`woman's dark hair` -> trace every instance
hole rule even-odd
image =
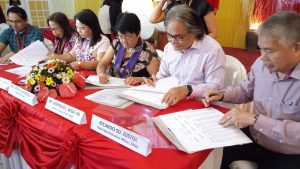
[[[79,21],[83,24],[87,25],[92,31],[92,38],[90,44],[90,46],[94,46],[97,42],[101,41],[101,34],[105,35],[104,34],[101,29],[100,26],[98,19],[95,13],[89,9],[84,9],[78,13],[74,16],[74,19]],[[80,36],[79,37],[80,39]]]
[[[128,32],[132,33],[139,34],[141,30],[141,26],[140,21],[136,14],[132,13],[130,13],[124,12],[126,13],[122,13],[118,16],[116,24],[116,32],[118,32],[118,31],[122,33]]]
[[[14,13],[18,15],[23,20],[27,20],[27,15],[25,11],[25,10],[17,6],[14,6],[10,8],[7,10],[7,15],[8,17],[9,13]]]
[[[47,22],[47,23],[50,28],[49,22],[52,21],[56,23],[60,26],[64,33],[64,37],[61,39],[66,39],[67,41],[70,40],[70,39],[75,31],[71,25],[68,18],[67,17],[64,13],[58,12],[56,12],[52,14],[48,17]]]
[[[14,6],[21,5],[21,4],[20,0],[9,0],[9,4],[10,6]]]
[[[101,6],[107,5],[110,6],[110,0],[104,0]]]
[[[0,25],[2,23],[6,23],[6,19],[1,6],[0,7]]]

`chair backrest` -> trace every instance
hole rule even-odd
[[[247,78],[246,70],[244,66],[239,60],[232,56],[226,54],[225,76],[224,84],[224,88],[225,88],[229,86],[239,86],[241,82]],[[247,111],[252,111],[252,107],[250,103],[249,107],[248,104],[243,104],[237,105],[230,103],[218,101],[216,101],[212,104],[216,105],[230,109],[235,108],[233,107],[237,106],[241,109]]]
[[[54,46],[51,40],[50,40],[46,38],[45,37],[43,42],[47,49],[52,52],[54,51]]]
[[[159,57],[162,58],[163,57],[163,53],[164,53],[162,50],[158,49],[156,49],[156,51]]]
[[[247,78],[247,75],[246,70],[244,66],[239,60],[232,56],[228,55],[226,55],[226,64],[225,71],[226,69],[225,76],[224,87],[231,86],[238,86],[241,82]]]

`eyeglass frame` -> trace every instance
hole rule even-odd
[[[55,31],[56,32],[62,30],[62,27],[53,28],[49,27],[52,32]]]
[[[119,36],[121,35],[117,34],[117,38],[120,40],[126,40],[134,38],[134,35],[126,35],[126,34]]]
[[[20,24],[26,21],[24,20],[7,20],[7,22],[9,25],[16,24]]]
[[[170,33],[166,32],[167,37],[168,41],[172,41],[174,39],[179,42],[182,42],[183,40],[190,32],[188,32],[183,35],[171,35]]]

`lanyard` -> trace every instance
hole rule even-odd
[[[55,53],[58,54],[63,54],[64,47],[66,43],[66,40],[59,40],[59,41],[55,50]]]
[[[17,34],[16,37],[16,41],[18,48],[18,50],[22,50],[24,47],[25,45],[26,33],[25,31],[22,41],[22,43],[19,39],[22,35]]]

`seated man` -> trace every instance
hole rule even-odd
[[[164,24],[166,28],[167,36],[169,42],[164,49],[164,54],[161,60],[161,64],[158,72],[155,77],[152,77],[154,81],[157,79],[165,78],[171,76],[175,76],[178,80],[181,86],[170,89],[165,95],[162,101],[168,104],[174,104],[188,96],[189,97],[194,97],[198,98],[202,97],[206,88],[222,89],[224,84],[225,68],[225,55],[219,43],[205,33],[199,22],[196,13],[186,5],[175,5],[167,14]],[[145,78],[145,83],[152,85],[154,85],[153,81]]]
[[[244,131],[249,137],[253,139],[253,143],[249,144],[229,147],[225,147],[222,162],[222,169],[229,168],[229,164],[233,161],[238,160],[249,160],[257,163],[259,169],[299,169],[300,163],[300,91],[300,30],[300,15],[295,12],[284,11],[273,15],[264,22],[258,29],[258,45],[261,50],[261,55],[253,65],[247,79],[238,87],[229,87],[225,89],[225,93],[214,90],[208,90],[205,94],[205,98],[206,102],[217,100],[221,100],[234,103],[244,103],[254,101],[254,108],[253,113],[245,112],[238,109],[233,109],[225,114],[220,121],[220,124],[226,127],[231,125],[235,125],[240,128],[246,127]]]
[[[8,9],[7,13],[8,17],[8,21],[11,26],[11,27],[5,30],[0,36],[0,54],[5,49],[8,44],[12,50],[13,51],[0,58],[0,63],[4,63],[8,61],[9,58],[20,50],[28,46],[33,42],[37,40],[43,41],[43,35],[41,30],[37,27],[28,24],[28,21],[26,12],[22,8],[18,7],[12,7]]]

